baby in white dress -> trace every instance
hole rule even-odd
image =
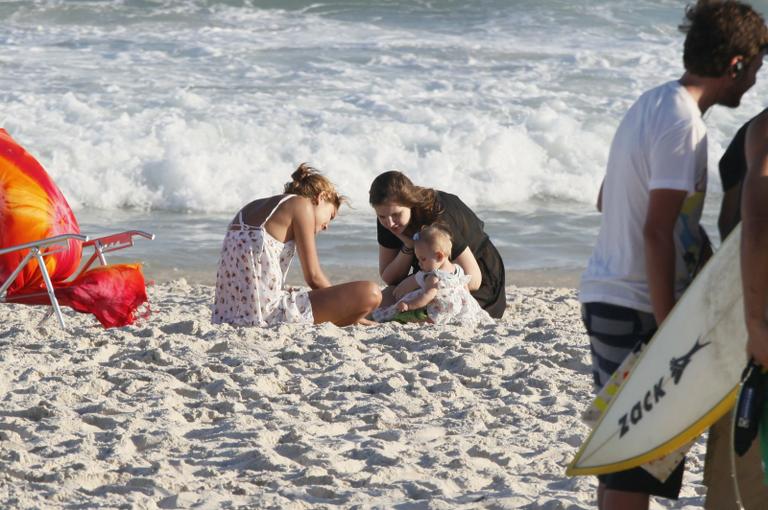
[[[393,320],[398,313],[425,308],[429,322],[440,324],[458,324],[470,326],[493,323],[493,319],[489,315],[470,294],[467,285],[471,277],[465,274],[461,266],[452,263],[448,258],[452,247],[451,236],[447,231],[437,225],[430,225],[422,228],[414,237],[414,251],[421,269],[414,277],[420,288],[405,295],[394,305],[377,309],[373,313],[373,318],[380,322]]]

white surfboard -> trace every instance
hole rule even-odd
[[[613,397],[605,411],[567,470],[567,475],[594,475],[632,468],[666,455],[694,439],[731,408],[735,400],[741,373],[747,361],[745,350],[747,335],[744,320],[739,250],[741,229],[739,225],[691,284],[640,356],[630,374]]]

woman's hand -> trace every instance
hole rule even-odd
[[[403,312],[408,311],[409,307],[407,302],[401,301],[397,303],[396,307],[399,312]]]
[[[409,236],[402,233],[392,233],[401,240],[406,248],[408,248],[413,249],[414,243],[412,236]]]

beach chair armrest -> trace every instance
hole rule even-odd
[[[0,255],[11,253],[18,251],[35,248],[41,249],[54,245],[61,244],[72,239],[80,241],[87,244],[89,241],[89,237],[81,234],[63,234],[61,235],[55,236],[48,238],[0,249]]]
[[[83,244],[84,248],[92,246],[103,253],[107,253],[128,247],[133,246],[134,242],[133,238],[137,236],[145,238],[154,241],[155,235],[142,231],[133,230],[104,236],[89,240]]]
[[[93,263],[98,259],[102,265],[108,265],[104,254],[126,248],[134,245],[134,237],[139,236],[153,241],[155,237],[153,234],[137,230],[132,230],[100,237],[90,240],[83,244],[83,248],[94,247],[94,252],[85,264],[81,268],[78,275],[88,270]]]

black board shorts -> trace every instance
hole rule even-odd
[[[608,378],[619,366],[625,357],[631,353],[639,344],[644,344],[650,341],[657,329],[656,323],[652,314],[624,307],[606,303],[583,303],[582,308],[582,319],[590,339],[590,347],[593,364],[593,375],[596,392],[608,382]],[[661,482],[646,471],[640,467],[597,476],[600,481],[607,489],[620,491],[641,493],[673,499],[678,499],[682,483],[685,460],[682,460],[665,482]]]

